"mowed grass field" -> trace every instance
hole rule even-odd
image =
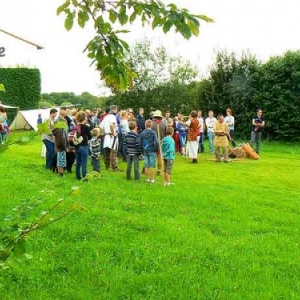
[[[36,216],[56,203],[59,198],[65,198],[67,206],[80,203],[86,208],[85,212],[75,211],[60,221],[32,234],[27,240],[27,251],[33,258],[29,260],[12,260],[12,269],[0,272],[0,300],[46,300],[147,299],[300,299],[300,217],[299,213],[300,201],[300,145],[263,144],[261,158],[257,161],[248,159],[229,163],[215,163],[209,153],[199,154],[199,164],[191,164],[187,158],[177,155],[172,176],[173,186],[163,187],[161,177],[157,177],[157,183],[152,185],[143,182],[126,181],[124,173],[116,173],[104,170],[104,163],[101,178],[84,182],[75,181],[75,172],[62,178],[44,169],[44,160],[40,157],[41,143],[38,136],[33,142],[25,146],[13,145],[8,151],[1,153],[0,220],[10,213],[14,206],[31,197],[41,197],[45,200],[36,212]],[[71,197],[67,197],[73,186],[80,186],[80,191]],[[125,165],[122,161],[119,167],[125,171]],[[50,193],[39,193],[48,189]]]

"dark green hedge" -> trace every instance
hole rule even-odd
[[[0,68],[0,83],[4,84],[6,92],[0,92],[0,98],[3,103],[11,105],[20,107],[21,110],[27,109],[31,109],[38,108],[38,103],[41,97],[41,75],[39,69],[19,68]]]

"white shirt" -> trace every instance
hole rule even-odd
[[[209,132],[213,133],[214,131],[214,124],[215,124],[217,120],[215,117],[209,118],[211,117],[207,117],[205,121],[206,126],[207,130],[207,132]]]
[[[225,122],[228,126],[229,130],[234,130],[234,125],[235,123],[234,116],[226,116],[224,119]],[[228,125],[231,123],[232,123],[232,125]]]
[[[101,127],[103,129],[105,133],[103,145],[104,148],[109,148],[115,150],[118,148],[118,137],[115,137],[113,134],[118,132],[117,121],[116,116],[113,114],[109,114],[107,115],[106,115],[100,125],[100,129]],[[113,125],[113,133],[111,130],[111,125]]]
[[[204,130],[203,126],[204,128],[204,118],[202,117],[197,117],[197,118],[199,122],[199,126],[201,134]]]

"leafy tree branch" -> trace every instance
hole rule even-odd
[[[147,0],[143,1],[129,0],[110,1],[108,0],[66,0],[57,10],[57,14],[65,13],[65,29],[71,30],[76,19],[79,26],[84,28],[88,22],[92,22],[96,33],[95,37],[89,42],[84,50],[92,60],[92,64],[96,64],[96,69],[100,71],[101,79],[105,81],[107,85],[115,91],[120,90],[124,92],[128,88],[132,89],[134,85],[134,80],[138,78],[138,74],[131,68],[130,62],[126,57],[129,47],[128,43],[124,40],[120,38],[120,34],[128,33],[129,31],[125,29],[120,30],[116,28],[118,23],[121,28],[127,24],[131,24],[138,19],[144,27],[146,24],[151,25],[152,29],[160,27],[165,34],[173,28],[185,38],[189,39],[192,35],[199,36],[200,21],[213,22],[212,19],[204,15],[191,14],[186,8],[179,9],[175,4],[170,4],[166,5],[162,2],[158,0]]]

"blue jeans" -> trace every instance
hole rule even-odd
[[[182,148],[185,148],[186,144],[186,136],[179,135],[180,145]]]
[[[236,142],[234,140],[234,130],[231,129],[230,132],[230,136],[232,140],[231,141],[233,147],[236,147]]]
[[[128,155],[127,158],[127,170],[126,174],[128,181],[131,177],[132,161],[134,164],[134,174],[135,180],[139,180],[140,179],[139,164],[139,155]]]
[[[51,168],[51,163],[52,157],[55,151],[54,143],[48,140],[44,139],[43,142],[44,143],[47,150],[46,155],[46,168],[49,169]]]
[[[87,164],[89,152],[89,146],[79,146],[79,148],[77,148],[75,153],[76,161],[76,178],[79,180],[85,177],[87,173]]]
[[[254,143],[256,143],[256,147],[255,152],[259,154],[260,153],[260,149],[261,143],[262,132],[258,132],[253,130],[251,132],[251,138],[250,145],[253,150],[254,150]]]
[[[95,171],[99,173],[100,173],[100,155],[97,160],[95,157],[91,157],[91,164],[94,172]]]
[[[199,152],[203,153],[204,151],[204,132],[201,132],[199,138],[199,145],[198,152],[201,153]]]
[[[214,139],[214,133],[212,132],[207,132],[207,134],[209,141],[209,146],[211,154],[215,153],[214,152],[214,147],[213,143]]]

